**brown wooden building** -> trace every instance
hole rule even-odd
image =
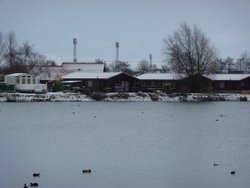
[[[166,91],[166,88],[169,87],[171,92],[228,92],[239,92],[243,90],[250,90],[250,74],[212,74],[207,76],[199,75],[188,76],[183,74],[163,73],[147,73],[137,77],[140,81],[140,89],[144,91],[150,91],[159,90]]]
[[[142,91],[149,92],[157,90],[161,90],[163,91],[170,90],[171,92],[175,92],[179,90],[179,86],[180,82],[181,79],[187,77],[183,74],[167,73],[145,73],[147,74],[143,74],[137,77],[140,81],[140,88]]]
[[[213,81],[213,91],[218,92],[238,92],[244,90],[250,90],[250,74],[212,74],[206,77],[210,79]]]
[[[209,92],[213,91],[213,81],[211,79],[201,75],[197,74],[192,76],[186,77],[184,78],[179,81],[179,92],[189,92],[194,93]]]
[[[62,83],[64,84],[65,88],[72,89],[77,88],[90,91],[93,92],[105,91],[116,92],[134,92],[138,91],[139,81],[138,79],[125,73],[117,72],[104,72],[100,73],[80,72],[76,72],[68,74],[62,77]]]
[[[159,90],[170,92],[191,92],[195,93],[204,92],[239,92],[243,90],[250,90],[250,74],[214,74],[207,76],[198,75],[188,76],[183,74],[167,73],[151,73],[143,74],[137,77],[131,76],[125,73],[117,72],[90,73],[82,72],[74,72],[76,73],[71,73],[62,77],[62,82],[66,88],[72,89],[75,88],[86,89],[92,92],[95,91],[125,92],[135,92],[139,90],[141,91],[150,92],[154,91]]]

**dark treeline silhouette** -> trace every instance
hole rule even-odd
[[[45,56],[40,54],[39,52],[35,51],[34,46],[27,41],[26,41],[21,44],[19,44],[15,34],[14,32],[9,32],[9,33],[5,35],[1,32],[0,33],[0,73],[4,74],[8,74],[18,72],[28,73],[29,72],[35,67],[33,66],[55,65],[55,62],[47,60]]]

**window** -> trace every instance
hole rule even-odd
[[[24,76],[22,76],[22,84],[26,84],[26,77]]]
[[[20,78],[18,76],[16,79],[16,83],[19,84],[20,84]]]
[[[222,89],[226,88],[225,87],[225,82],[220,82],[219,84],[219,88]]]
[[[31,77],[29,75],[27,78],[27,84],[31,84]]]
[[[92,87],[93,85],[93,81],[87,81],[87,85],[88,87]]]
[[[36,80],[37,79],[33,78],[33,84],[36,84]]]

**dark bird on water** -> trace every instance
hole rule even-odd
[[[231,171],[230,173],[231,175],[235,175],[235,171]]]
[[[81,171],[83,172],[81,173],[91,173],[91,169],[85,169]]]
[[[23,188],[28,188],[28,187],[25,183]]]
[[[38,187],[38,183],[30,183],[30,187]]]
[[[33,173],[33,177],[40,177],[40,173]]]
[[[219,164],[215,163],[214,162],[213,166],[219,166]]]

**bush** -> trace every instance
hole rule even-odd
[[[171,83],[167,82],[165,82],[164,87],[165,92],[167,93],[171,93],[172,92],[171,89]]]
[[[118,96],[119,98],[128,99],[129,98],[129,94],[127,93],[119,93]]]
[[[104,100],[103,99],[107,96],[105,94],[97,92],[93,92],[95,93],[92,93],[90,97],[95,100],[98,101]]]
[[[54,81],[53,85],[52,86],[52,92],[64,91],[63,90],[63,84],[59,81]]]
[[[246,96],[242,96],[241,98],[240,96],[240,101],[248,101],[248,100]]]

